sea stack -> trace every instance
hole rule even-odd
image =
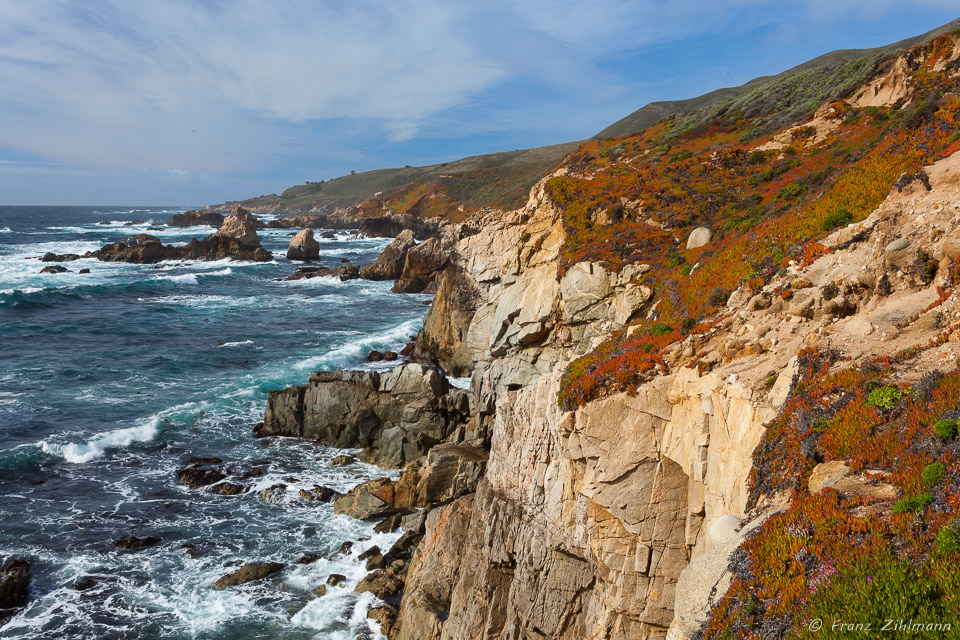
[[[319,243],[315,240],[313,231],[308,228],[299,232],[291,239],[287,253],[287,258],[291,260],[314,260],[319,258]]]

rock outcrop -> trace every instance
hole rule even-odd
[[[418,245],[409,248],[406,254],[402,270],[400,275],[392,289],[394,293],[435,293],[437,289],[437,281],[448,260],[450,249],[449,245],[445,247],[443,242],[438,237],[433,237]]]
[[[323,443],[344,448],[364,448],[363,459],[387,467],[401,467],[418,460],[435,444],[452,439],[464,440],[469,413],[468,393],[452,387],[437,369],[420,364],[406,363],[384,374],[366,371],[315,372],[307,385],[270,392],[264,423],[257,433],[262,436],[276,435],[311,438]]]
[[[314,239],[314,235],[312,230],[308,228],[300,231],[291,239],[287,252],[287,258],[291,260],[315,260],[319,258],[319,253],[320,247],[318,242]]]
[[[412,231],[404,230],[383,250],[381,254],[373,264],[363,267],[360,271],[360,276],[365,279],[378,281],[387,280],[395,280],[401,276],[408,251],[416,245]]]
[[[437,218],[425,219],[409,215],[386,214],[373,217],[366,217],[359,220],[358,229],[360,234],[369,237],[397,237],[405,231],[410,231],[416,240],[422,240],[439,235],[440,229],[444,222]]]
[[[245,209],[237,207],[223,222],[220,230],[201,240],[194,239],[185,246],[179,247],[163,244],[158,238],[145,234],[138,234],[107,245],[96,251],[88,253],[83,257],[95,257],[101,261],[149,264],[171,259],[194,260],[218,260],[227,258],[262,262],[272,260],[271,254],[260,245],[260,238],[256,232],[259,222]]]

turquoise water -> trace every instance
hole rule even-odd
[[[29,606],[0,630],[0,638],[377,638],[364,614],[372,599],[355,597],[351,588],[365,574],[355,555],[374,543],[389,546],[397,534],[374,534],[371,527],[299,499],[296,491],[319,484],[342,490],[387,472],[370,466],[333,467],[328,462],[340,452],[303,441],[252,438],[252,428],[262,417],[268,390],[304,382],[312,370],[365,366],[369,349],[399,349],[419,328],[426,296],[389,294],[390,283],[326,279],[274,282],[297,267],[283,256],[292,230],[261,230],[265,245],[276,257],[266,264],[225,261],[131,265],[82,260],[63,264],[73,272],[41,275],[38,257],[47,251],[81,253],[135,233],[150,233],[174,244],[211,233],[210,227],[147,229],[170,218],[179,208],[0,207],[0,557],[29,557],[34,575]],[[216,456],[233,463],[269,460],[264,476],[249,481],[250,491],[238,496],[220,496],[178,486],[174,472],[191,456]],[[340,231],[335,240],[321,239],[321,266],[338,266],[344,258],[359,266],[373,261],[389,239],[361,239]],[[241,562],[276,560],[290,565],[276,579],[232,589],[214,590],[211,583]],[[136,554],[115,550],[111,540],[128,535],[159,535],[161,544]],[[318,599],[310,593],[332,573],[345,574],[349,581]],[[258,492],[280,482],[289,487],[279,505],[262,502]],[[338,553],[343,541],[370,538],[348,555]],[[208,552],[195,558],[185,553],[182,544],[199,544]],[[322,557],[310,566],[294,562],[308,551]],[[91,576],[97,585],[81,592],[73,585]],[[137,218],[148,224],[126,225]]]

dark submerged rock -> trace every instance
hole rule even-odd
[[[130,535],[114,540],[112,544],[116,548],[128,551],[141,551],[161,543],[161,538],[151,535],[140,537]]]

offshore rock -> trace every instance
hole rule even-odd
[[[408,251],[416,245],[412,231],[404,229],[383,251],[374,263],[360,269],[360,276],[365,279],[378,281],[387,280],[395,280],[401,276]]]
[[[180,250],[182,259],[217,260],[227,258],[263,262],[272,260],[272,255],[261,246],[259,236],[256,231],[260,222],[242,207],[236,207],[224,221],[221,229],[201,241],[193,240]]]
[[[141,264],[151,264],[170,259],[176,259],[181,257],[181,249],[176,247],[162,244],[157,237],[146,234],[138,234],[107,245],[84,257],[95,257],[101,261],[112,262],[125,262]]]
[[[208,260],[218,260],[227,258],[262,262],[272,260],[272,255],[261,246],[259,237],[256,232],[259,222],[246,210],[239,206],[224,221],[220,230],[201,240],[194,239],[182,248],[162,244],[158,238],[145,234],[138,234],[107,245],[96,251],[88,253],[83,257],[95,257],[102,261],[150,264],[173,259]]]
[[[314,234],[312,230],[308,228],[297,233],[291,240],[286,254],[288,259],[295,260],[314,260],[319,258],[319,244],[314,238]]]
[[[282,281],[290,281],[320,277],[333,277],[338,278],[342,281],[346,281],[360,278],[359,268],[353,265],[345,265],[337,268],[319,267],[299,267],[294,273],[287,277],[278,279]]]
[[[130,551],[140,551],[156,545],[161,542],[161,538],[156,536],[149,535],[144,537],[131,536],[127,536],[113,541],[113,546],[119,549]]]
[[[81,258],[81,256],[77,254],[58,254],[51,252],[46,252],[40,259],[41,262],[64,262],[77,260]]]
[[[217,228],[221,227],[224,221],[224,216],[219,213],[207,211],[188,210],[182,213],[175,214],[166,224],[175,227],[209,226]]]
[[[222,577],[215,582],[213,586],[217,589],[222,589],[227,587],[240,585],[244,584],[265,578],[283,569],[285,565],[281,563],[273,562],[266,562],[264,563],[252,563],[245,565],[236,571]]]

